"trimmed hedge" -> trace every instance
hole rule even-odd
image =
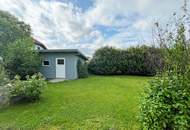
[[[126,50],[118,49],[111,47],[104,47],[97,50],[93,56],[93,57],[89,64],[89,72],[100,75],[118,75],[116,74],[123,75],[128,75],[126,74],[135,75],[155,75],[158,69],[160,70],[163,69],[164,60],[163,59],[162,51],[158,48],[154,47],[143,46],[140,46],[136,47],[132,47]]]

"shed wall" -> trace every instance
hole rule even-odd
[[[42,59],[43,60],[49,60],[50,62],[50,66],[42,66],[40,70],[41,73],[48,79],[55,79],[56,77],[56,58],[65,58],[65,75],[66,79],[70,80],[71,79],[77,79],[78,77],[77,66],[77,62],[79,58],[77,55],[70,53],[41,53]]]

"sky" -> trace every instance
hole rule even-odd
[[[158,21],[163,24],[168,21],[174,12],[180,13],[184,0],[0,0],[0,10],[8,11],[9,12],[17,17],[21,20],[30,25],[32,29],[32,36],[36,39],[40,41],[50,49],[78,49],[90,57],[94,52],[97,49],[104,46],[113,46],[119,48],[126,48],[132,46],[146,44],[151,44],[153,41],[152,32],[154,23]],[[188,4],[188,8],[190,8],[190,4]]]

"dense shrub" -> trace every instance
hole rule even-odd
[[[79,59],[77,64],[78,74],[79,79],[80,78],[84,78],[88,77],[88,68],[86,63],[84,63],[80,60]]]
[[[40,62],[39,56],[37,54],[34,50],[34,46],[33,41],[31,37],[31,30],[30,25],[28,25],[14,16],[7,12],[3,11],[0,10],[0,60],[1,63],[1,56],[4,60],[4,66],[9,77],[9,78],[13,79],[17,74],[21,76],[22,79],[24,79],[26,75],[32,75],[37,72]]]
[[[31,38],[25,38],[17,40],[12,44],[9,44],[6,49],[4,53],[4,58],[3,56],[4,62],[4,64],[5,68],[8,73],[9,77],[12,79],[17,75],[21,76],[21,79],[25,79],[26,75],[30,75],[31,76],[36,73],[38,72],[40,65],[41,62],[39,54],[34,50],[34,46],[33,42]]]
[[[120,54],[119,50],[116,49],[111,47],[104,47],[99,49],[95,52],[95,53],[92,59],[89,64],[89,68],[90,72],[95,73],[93,74],[107,75],[112,74],[121,73],[118,67],[120,66],[118,66],[119,64],[118,59],[120,58],[119,54]]]
[[[161,49],[153,47],[143,46],[139,46],[141,47],[132,47],[128,49],[124,50],[120,49],[116,49],[112,47],[104,47],[97,50],[93,56],[93,57],[89,64],[89,70],[91,73],[103,75],[125,74],[140,75],[155,75],[158,68],[160,71],[163,67],[163,57]]]
[[[150,89],[146,93],[143,100],[142,99],[141,110],[140,115],[143,129],[146,130],[189,130],[190,128],[190,97],[189,99],[190,91],[190,81],[188,78],[184,78],[183,75],[177,75],[174,73],[169,76],[167,75],[160,77],[155,78],[151,83],[150,81]]]
[[[190,45],[189,40],[186,34],[186,30],[187,22],[186,20],[190,20],[186,15],[183,16],[179,18],[181,19],[177,22],[175,18],[175,25],[166,25],[168,26],[172,26],[172,30],[165,29],[160,28],[158,22],[156,25],[159,31],[158,37],[160,38],[160,44],[163,48],[164,56],[165,61],[164,72],[150,83],[149,91],[146,91],[145,95],[141,103],[140,119],[142,125],[142,129],[147,130],[190,130],[190,97],[189,99],[190,91]]]
[[[30,77],[28,75],[27,80],[20,80],[20,77],[18,76],[16,76],[12,83],[13,86],[10,89],[11,99],[13,103],[15,102],[24,100],[31,101],[38,99],[39,99],[40,96],[43,88],[46,86],[46,82],[42,76],[41,74],[36,74]]]

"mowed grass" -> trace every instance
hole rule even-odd
[[[33,103],[15,105],[4,109],[0,111],[0,130],[10,128],[11,130],[18,129],[29,130],[33,129],[46,130],[136,130],[139,128],[138,117],[137,119],[138,113],[139,98],[142,92],[144,87],[147,86],[147,81],[151,79],[149,77],[127,76],[90,76],[89,78],[71,81],[67,81],[59,83],[48,83],[48,87],[43,92],[41,100],[37,102]]]

